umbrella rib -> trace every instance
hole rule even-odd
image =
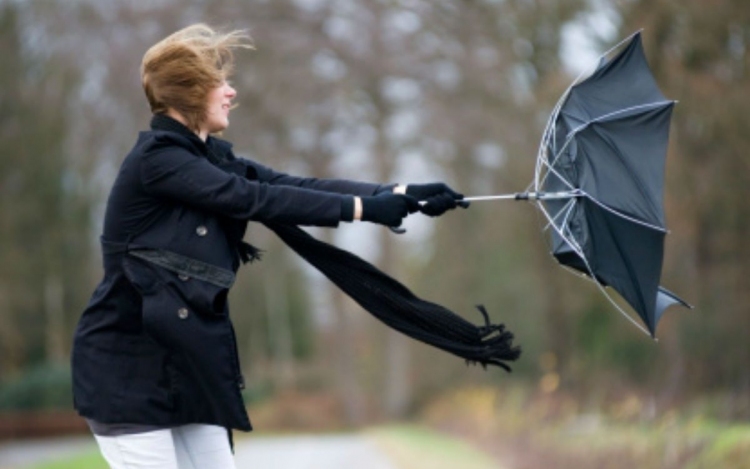
[[[545,182],[550,172],[554,174],[571,189],[575,189],[572,183],[563,178],[561,174],[554,169],[554,166],[562,154],[573,140],[576,134],[591,122],[579,127],[568,134],[564,143],[560,150],[556,152],[554,159],[550,164],[548,157],[542,157],[541,163],[547,167],[547,172],[542,177],[541,181],[538,180],[538,175],[536,181],[537,185],[536,189],[539,190],[539,186]]]
[[[598,123],[620,114],[643,108],[654,109],[664,106],[665,107],[674,104],[674,101],[667,100],[658,102],[643,104],[611,112],[597,117],[577,127],[569,132],[561,149],[557,152],[554,163],[575,137],[579,133],[591,125],[591,124]]]
[[[637,328],[647,335],[651,336],[650,332],[645,327],[640,324],[618,304],[614,300],[604,286],[594,277],[590,267],[586,258],[582,256],[582,258],[589,272],[589,276],[583,275],[578,275],[595,284],[597,287],[609,302],[616,310]],[[576,271],[566,266],[562,266],[571,272],[576,273]]]
[[[537,164],[536,164],[534,181],[536,185],[535,189],[538,190],[539,186],[539,177],[541,170],[540,161],[548,160],[546,156],[545,157],[546,150],[549,146],[549,139],[556,139],[555,132],[553,131],[554,123],[556,120],[564,103],[573,87],[583,75],[586,71],[585,69],[569,86],[556,103],[548,119],[547,124],[544,129],[537,156]]]
[[[572,237],[568,237],[563,231],[553,223],[550,223],[561,237],[574,251],[581,259],[584,263],[588,272],[588,280],[590,280],[597,285],[598,288],[611,304],[629,321],[646,335],[651,336],[648,330],[640,324],[621,308],[614,300],[594,274],[588,260],[583,253],[578,243]],[[551,222],[550,214],[548,213],[541,203],[537,203],[537,206],[548,220]]]
[[[579,126],[572,130],[566,140],[572,138],[581,131],[592,124],[604,121],[621,114],[643,109],[650,110],[673,105],[676,101],[670,100],[661,101],[636,105],[610,112],[597,117]]]
[[[585,257],[582,250],[580,246],[572,237],[570,238],[564,233],[563,228],[558,227],[555,223],[552,222],[552,217],[546,209],[541,203],[537,203],[537,207],[544,215],[548,219],[549,225],[553,227],[558,234],[575,252],[580,257],[585,260]]]
[[[550,116],[550,119],[545,129],[538,153],[534,179],[535,190],[539,191],[539,188],[544,182],[549,171],[549,160],[548,155],[549,141],[554,139],[553,144],[556,144],[556,137],[555,132],[552,131],[552,125],[559,114],[560,109],[564,99],[561,98]],[[547,166],[548,170],[539,181],[543,166]],[[563,97],[567,97],[567,90],[566,93]],[[555,162],[559,155],[559,154],[555,158]]]
[[[564,211],[565,213],[564,217],[560,226],[566,226],[568,218],[573,209],[573,204],[576,198],[571,198],[566,203],[554,216],[549,219],[547,224],[542,231],[546,231],[549,229],[550,225],[555,223],[555,222],[560,216]]]
[[[573,184],[566,180],[554,167],[555,163],[573,140],[576,135],[592,124],[600,122],[617,115],[639,109],[655,109],[661,106],[673,105],[674,101],[663,101],[634,106],[603,115],[581,125],[571,131],[567,136],[565,142],[558,152],[556,152],[554,160],[551,162],[544,156],[539,157],[537,165],[541,162],[542,165],[547,167],[547,171],[542,177],[539,182],[539,173],[535,174],[536,186],[536,191],[545,182],[550,172],[557,176],[561,181],[571,189],[576,189]]]
[[[576,189],[574,185],[562,176],[554,167],[555,164],[572,139],[573,138],[566,140],[566,142],[560,150],[555,156],[555,159],[550,163],[548,159],[545,158],[542,162],[543,165],[547,167],[547,171],[542,178],[542,180],[537,184],[544,184],[549,174],[551,173],[557,176],[569,189],[574,190]],[[539,188],[537,186],[537,191]]]
[[[668,233],[669,231],[662,227],[657,226],[632,217],[612,208],[601,202],[596,199],[587,192],[581,189],[581,194],[596,204],[601,208],[610,212],[611,213],[629,221],[651,229],[665,233]]]
[[[566,214],[565,213],[565,217],[563,220],[563,226],[568,226],[568,220],[574,208],[574,204],[572,202],[574,202],[574,198],[569,201],[571,202]],[[569,227],[568,230],[570,233],[572,238],[573,234]],[[581,247],[581,251],[582,253],[582,249]]]
[[[535,190],[539,192],[539,187],[544,183],[543,179],[540,183],[539,178],[541,171],[540,161],[548,159],[544,155],[544,151],[548,146],[549,141],[552,137],[556,139],[555,134],[552,129],[562,106],[570,93],[573,87],[583,81],[584,75],[589,75],[595,71],[601,59],[605,57],[642,32],[642,29],[639,29],[597,57],[588,67],[583,69],[575,79],[571,83],[556,103],[549,117],[543,133],[538,152],[534,179],[531,183],[535,185]]]

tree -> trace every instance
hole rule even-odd
[[[45,361],[65,363],[68,355],[70,309],[81,306],[80,285],[87,276],[86,262],[88,250],[89,210],[88,200],[80,193],[75,172],[71,167],[65,147],[70,127],[66,118],[70,94],[76,83],[76,72],[55,58],[44,55],[43,44],[30,43],[20,40],[40,25],[28,22],[31,13],[11,4],[4,4],[0,10],[0,31],[5,63],[0,79],[4,92],[0,102],[0,132],[3,136],[2,181],[0,236],[0,300],[4,317],[0,330],[3,350],[0,371],[7,373],[26,365]]]
[[[745,337],[750,324],[746,306],[750,289],[750,248],[747,242],[750,231],[750,203],[738,194],[745,193],[750,180],[746,150],[750,144],[750,138],[742,123],[750,102],[750,79],[747,49],[750,36],[750,4],[736,0],[722,1],[708,9],[699,1],[676,2],[661,0],[654,2],[635,1],[624,12],[623,31],[644,27],[644,43],[649,60],[666,95],[679,101],[674,113],[668,168],[668,219],[674,230],[667,243],[673,245],[664,271],[688,293],[688,299],[696,304],[698,313],[676,317],[670,331],[680,333],[679,341],[671,358],[678,354],[685,356],[675,389],[691,383],[704,388],[726,387],[746,396],[750,387],[750,373],[745,365],[750,358],[750,347]],[[684,372],[689,362],[691,373]]]

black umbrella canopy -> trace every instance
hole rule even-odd
[[[663,202],[664,171],[671,115],[674,103],[662,94],[648,66],[641,42],[638,32],[612,60],[602,60],[592,75],[571,87],[554,115],[543,148],[546,169],[538,188],[545,193],[574,193],[576,197],[544,200],[545,212],[550,220],[553,254],[560,263],[591,276],[602,285],[612,287],[628,302],[641,318],[652,336],[665,308],[674,304],[690,305],[659,286],[663,257],[665,230]]]

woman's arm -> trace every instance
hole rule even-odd
[[[379,196],[356,196],[333,193],[301,187],[271,184],[224,171],[203,158],[176,146],[158,142],[142,154],[140,161],[140,179],[145,191],[151,195],[234,218],[261,221],[269,221],[300,225],[337,226],[340,221],[351,221],[355,218],[389,226],[399,226],[403,218],[419,209],[418,201],[410,196],[390,193]]]
[[[289,186],[340,194],[345,194],[361,196],[370,196],[377,195],[384,192],[392,192],[396,184],[380,184],[339,179],[324,179],[292,176],[288,174],[274,170],[271,168],[247,159],[237,158],[251,170],[250,172],[256,174],[259,181],[267,183],[274,186]]]
[[[173,145],[155,145],[143,155],[140,164],[141,180],[145,190],[150,194],[234,218],[261,221],[273,221],[303,225],[336,226],[341,220],[352,221],[354,209],[354,197],[301,187],[273,184],[259,180],[250,180],[221,170],[205,159]]]

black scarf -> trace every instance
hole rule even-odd
[[[520,346],[513,346],[513,334],[505,329],[503,324],[491,324],[487,313],[482,306],[477,306],[486,323],[482,326],[475,325],[444,307],[418,298],[409,289],[358,256],[314,238],[297,226],[270,222],[263,224],[273,231],[293,250],[322,273],[367,311],[390,327],[418,340],[463,358],[470,363],[478,363],[483,366],[496,365],[510,372],[510,367],[504,362],[516,360],[521,354]],[[151,126],[194,136],[186,127],[166,116],[154,116]],[[244,261],[259,259],[259,249],[241,241],[239,250]],[[213,163],[222,158],[208,141],[204,149]]]
[[[484,366],[497,365],[510,372],[510,367],[504,362],[516,360],[520,355],[520,348],[512,344],[513,334],[505,329],[503,324],[495,325],[490,323],[488,315],[482,306],[477,307],[484,317],[485,325],[476,326],[442,306],[418,298],[406,287],[356,255],[318,240],[296,226],[266,222],[266,226],[277,234],[285,243],[327,277],[366,310],[387,325],[413,338],[456,355],[472,363],[478,363]]]

